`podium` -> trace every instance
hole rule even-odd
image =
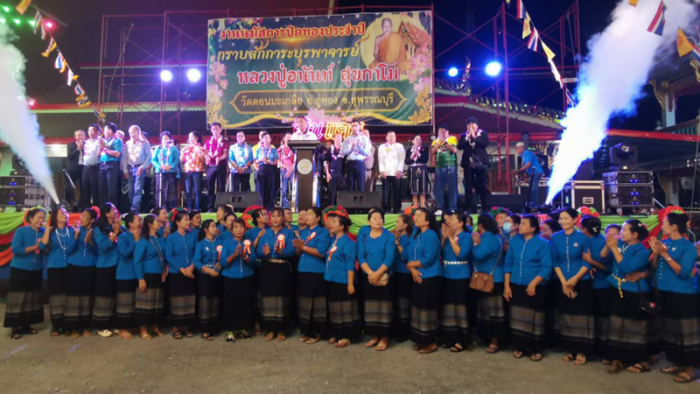
[[[308,209],[316,206],[314,199],[315,194],[314,181],[314,152],[320,143],[318,140],[289,140],[289,147],[296,151],[296,173],[297,183],[296,187],[297,193],[297,206],[299,211]]]

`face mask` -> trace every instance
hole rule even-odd
[[[504,222],[503,228],[504,232],[510,232],[511,230],[511,223],[507,222],[505,224]]]

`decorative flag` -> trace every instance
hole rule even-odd
[[[92,106],[93,112],[94,114],[99,121],[104,122],[105,120],[105,114],[97,109],[94,105]]]
[[[696,61],[700,62],[700,50],[697,45],[692,44],[693,46],[692,54]]]
[[[677,49],[680,57],[682,57],[693,51],[694,46],[689,40],[680,27],[679,26],[677,34]]]
[[[555,57],[555,55],[551,50],[544,42],[545,41],[540,40],[543,51],[545,52],[549,62],[550,61]]]
[[[16,7],[17,12],[21,14],[21,15],[25,15],[24,14],[30,5],[32,1],[33,0],[22,0]]]
[[[44,57],[49,57],[50,53],[54,50],[56,49],[57,45],[55,41],[52,37],[47,48],[41,55]]]
[[[538,48],[539,37],[538,30],[534,28],[530,37],[527,44],[528,49],[532,50],[536,52],[537,52]]]
[[[551,69],[556,81],[559,83],[560,87],[560,88],[564,88],[563,82],[560,74],[555,64],[551,61],[549,61],[549,62]]]
[[[638,0],[629,0],[629,5],[636,7],[638,2]]]
[[[79,107],[83,107],[90,106],[91,104],[90,100],[86,97],[81,100],[78,101],[78,105]]]
[[[75,88],[74,87],[74,92],[77,96],[81,96],[85,94],[85,92],[80,84],[77,84]]]
[[[573,94],[567,89],[565,89],[567,104],[574,106],[578,105],[577,104],[576,100]]]
[[[60,74],[64,72],[67,66],[67,65],[63,56],[59,51],[56,59],[54,65],[55,69],[56,69],[60,70]]]
[[[44,40],[46,39],[47,33],[46,29],[45,28],[43,23],[40,24],[41,34],[41,39]]]
[[[655,34],[660,36],[663,34],[663,30],[665,25],[665,12],[667,8],[664,2],[661,1],[653,19],[647,30]]]
[[[518,19],[524,19],[526,16],[527,12],[524,5],[523,0],[517,0],[517,15]]]
[[[524,39],[530,35],[531,33],[531,27],[530,22],[531,24],[531,19],[528,12],[526,15],[523,24],[523,33],[522,38]]]
[[[70,67],[68,67],[67,80],[67,85],[70,86],[72,85],[73,81],[77,80],[78,76],[73,73]]]
[[[38,10],[34,18],[34,24],[33,31],[35,35],[41,23],[42,18],[40,13]]]

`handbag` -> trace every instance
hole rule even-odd
[[[503,246],[501,238],[499,236],[499,254],[497,259],[494,264],[492,271],[488,274],[479,272],[475,269],[474,273],[471,278],[469,288],[475,290],[480,291],[486,293],[493,293],[495,285],[493,275],[500,259],[503,251]]]
[[[651,299],[651,297],[647,296],[642,292],[641,284],[639,281],[637,282],[640,299],[639,310],[647,314],[652,317],[658,316],[660,313],[660,307],[658,303]],[[652,288],[658,293],[658,290],[654,285],[655,279],[653,279],[652,284]],[[652,271],[652,278],[654,278],[654,275]],[[657,293],[657,298],[659,297]]]

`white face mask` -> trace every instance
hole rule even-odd
[[[503,226],[503,227],[504,232],[510,232],[511,230],[511,226],[512,226],[510,222],[505,222]]]

